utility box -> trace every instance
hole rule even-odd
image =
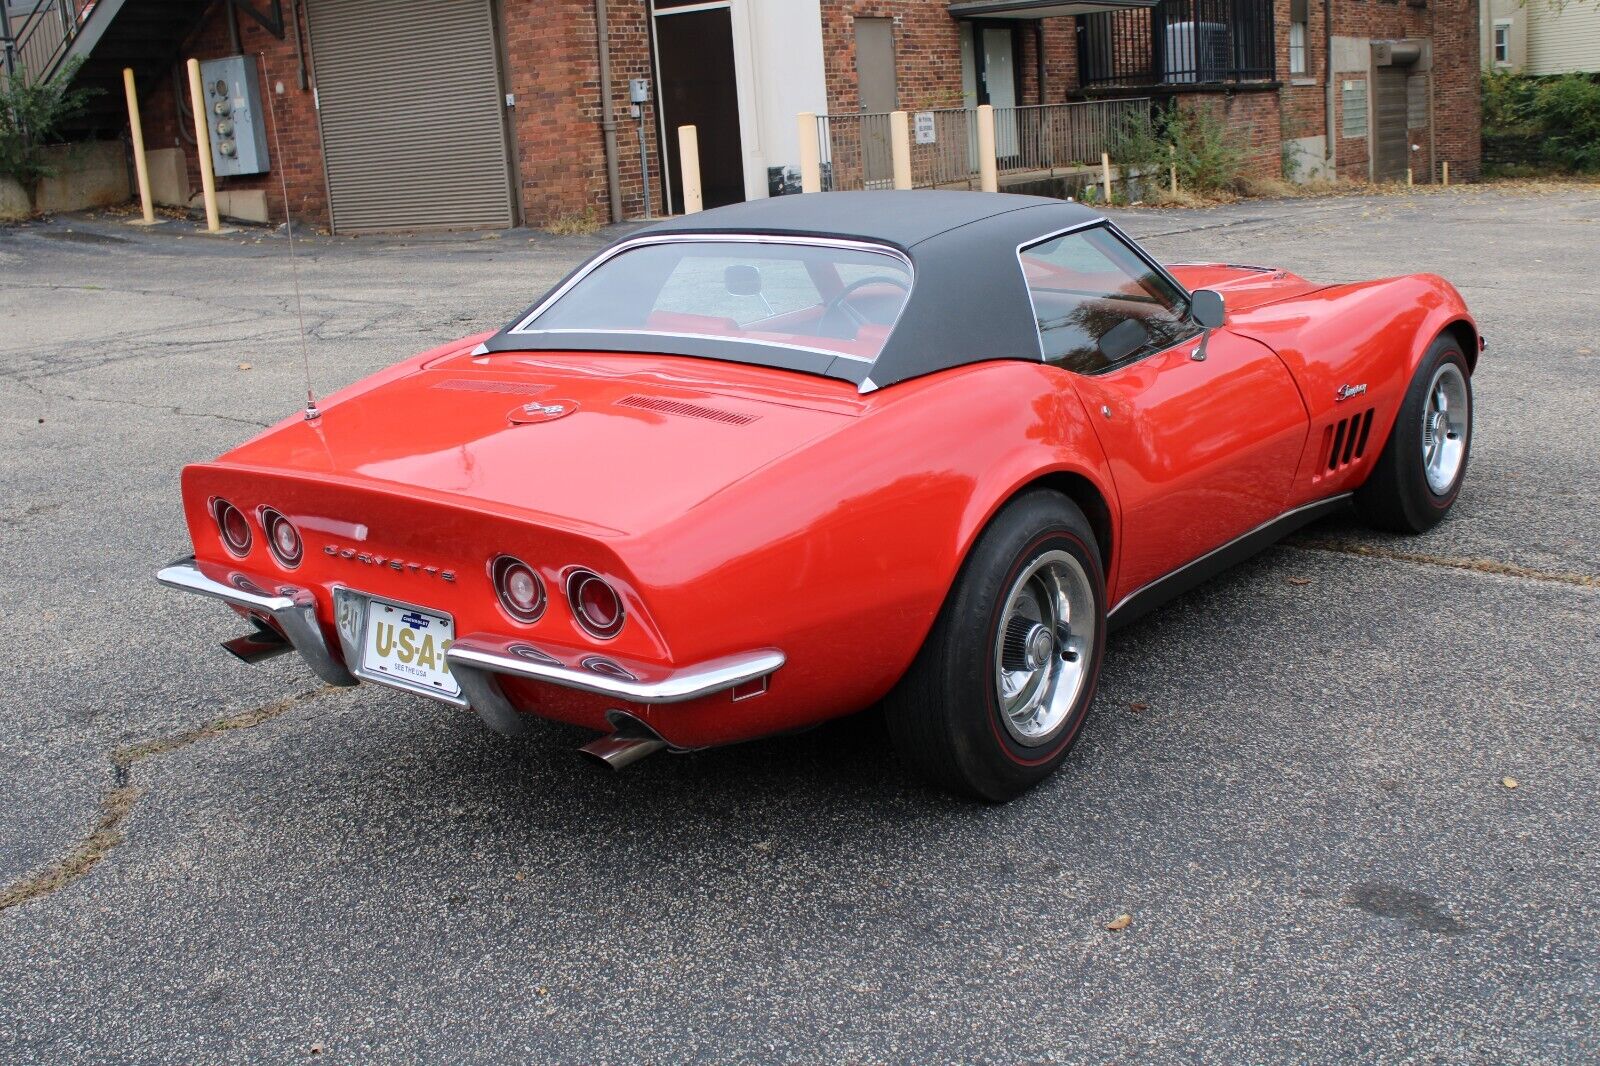
[[[266,173],[269,169],[263,111],[254,61],[242,55],[205,61],[200,64],[214,171],[219,176],[234,176]]]

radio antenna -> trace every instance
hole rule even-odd
[[[275,84],[271,79],[264,53],[258,53],[272,117],[274,147],[283,198],[292,282],[306,392],[306,406],[304,416],[307,421],[315,421],[321,417],[317,407],[312,384],[301,291],[295,247],[295,232],[288,191],[285,162],[282,148],[279,117],[277,113]]]

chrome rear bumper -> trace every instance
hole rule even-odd
[[[764,692],[767,679],[786,662],[783,652],[768,648],[675,668],[619,661],[589,653],[570,663],[528,642],[475,633],[457,639],[445,655],[463,693],[459,699],[411,688],[403,688],[452,703],[469,705],[489,727],[511,736],[526,731],[529,716],[517,710],[503,693],[499,677],[514,677],[639,704],[673,704],[731,691],[733,702]],[[157,581],[168,587],[218,599],[273,620],[319,678],[333,685],[352,686],[361,680],[344,665],[355,657],[356,635],[340,632],[344,663],[332,653],[317,617],[315,596],[308,590],[282,584],[271,592],[246,574],[213,565],[208,568],[220,577],[208,576],[192,556],[175,562],[157,573]],[[742,687],[752,689],[747,693],[732,692]]]
[[[331,685],[352,686],[359,683],[331,652],[317,618],[315,597],[308,590],[281,585],[276,592],[270,592],[244,574],[231,571],[226,582],[206,575],[192,556],[175,562],[156,573],[157,581],[168,587],[221,600],[271,618],[318,677]]]

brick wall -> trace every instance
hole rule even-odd
[[[1334,3],[1334,34],[1344,37],[1432,39],[1437,159],[1451,162],[1452,177],[1468,181],[1480,171],[1476,8],[1472,0],[1430,0],[1424,9],[1394,0],[1309,0],[1307,72],[1292,84],[1288,74],[1289,0],[1274,0],[1280,89],[1178,94],[1179,101],[1213,109],[1227,120],[1249,147],[1249,172],[1265,176],[1282,172],[1282,140],[1324,134],[1324,3]],[[523,219],[532,225],[586,212],[604,220],[608,207],[598,75],[598,50],[592,0],[494,0],[500,12],[506,87],[517,96],[510,123]],[[876,17],[893,19],[899,106],[910,111],[961,105],[961,25],[948,14],[946,0],[820,0],[828,107],[834,115],[858,111],[854,19]],[[279,41],[249,19],[239,20],[244,53],[263,53],[270,76],[262,87],[281,121],[282,153],[268,130],[272,174],[219,180],[220,189],[263,189],[274,222],[284,214],[277,167],[283,169],[296,216],[326,225],[327,203],[317,119],[311,89],[299,89],[293,39]],[[646,0],[611,0],[612,97],[617,119],[618,169],[626,216],[637,216],[643,207],[636,127],[628,112],[627,81],[651,75]],[[177,105],[183,104],[182,128],[190,128],[185,92],[176,98],[171,80],[141,88],[148,146],[184,148],[196,188],[199,170],[192,145],[181,137]],[[1079,98],[1074,18],[1051,18],[1043,22],[1047,102]],[[215,6],[182,52],[203,59],[232,54],[224,17]],[[1015,38],[1023,104],[1039,102],[1035,26],[1025,22]],[[1366,138],[1337,140],[1340,174],[1363,179],[1368,171]],[[651,188],[659,211],[660,155],[653,112],[647,130]],[[1410,131],[1423,151],[1417,155],[1418,181],[1438,172],[1428,159],[1429,129]]]
[[[292,36],[279,40],[249,18],[239,18],[241,50],[234,51],[221,6],[215,7],[182,49],[182,56],[203,61],[241,53],[249,57],[260,52],[265,73],[260,84],[268,155],[273,170],[265,175],[217,178],[218,190],[262,190],[266,194],[270,221],[280,224],[284,218],[282,180],[287,179],[290,205],[296,218],[314,225],[326,226],[328,218],[320,136],[309,75],[307,89],[300,90]],[[171,75],[154,86],[140,86],[141,113],[147,149],[178,147],[184,151],[190,176],[190,187],[198,193],[200,182],[198,157],[193,143],[194,129],[186,76],[181,62],[175,69],[182,92]],[[286,22],[292,5],[285,5]]]

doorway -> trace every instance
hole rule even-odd
[[[727,6],[676,11],[657,0],[654,16],[656,59],[666,161],[669,168],[671,212],[681,214],[684,208],[681,184],[681,158],[676,130],[682,125],[694,125],[697,130],[703,204],[707,208],[745,201],[746,195],[731,8]]]
[[[858,17],[854,21],[856,51],[855,62],[857,78],[859,110],[862,114],[860,134],[863,157],[863,178],[868,187],[892,182],[893,166],[890,122],[886,116],[898,108],[898,99],[892,18]]]

